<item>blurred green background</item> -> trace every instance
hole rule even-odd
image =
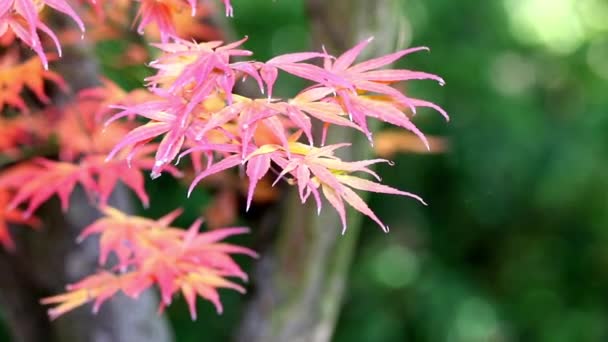
[[[410,82],[408,92],[413,96],[431,100],[449,111],[452,119],[448,125],[432,110],[420,110],[416,122],[425,132],[447,138],[449,150],[439,155],[396,155],[394,167],[382,166],[377,169],[387,184],[419,194],[430,204],[426,208],[407,198],[372,196],[370,206],[392,229],[386,235],[366,219],[349,279],[345,303],[334,338],[337,342],[398,341],[608,341],[608,105],[608,0],[402,0],[406,45],[429,45],[431,52],[412,55],[399,62],[400,67],[440,74],[448,84],[442,88],[431,82]],[[261,61],[280,53],[308,50],[311,38],[302,0],[234,0],[235,17],[232,21],[238,36],[249,35],[247,46]],[[227,341],[240,317],[245,298],[235,293],[224,291],[225,314],[217,316],[210,305],[199,303],[199,320],[193,323],[182,300],[168,309],[178,341]],[[184,201],[184,189],[176,189],[169,179],[151,182],[151,198],[161,191],[164,201],[153,201],[151,217],[183,204],[189,211],[181,223],[187,225],[200,211],[200,203],[208,203],[211,195],[200,191],[193,200]],[[142,70],[135,70],[130,78],[107,62],[106,73],[125,86],[141,85]],[[277,95],[292,96],[302,84],[287,80],[276,88]]]

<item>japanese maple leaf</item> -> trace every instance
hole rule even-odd
[[[191,128],[192,117],[191,113],[182,99],[171,94],[163,93],[165,97],[158,100],[146,102],[136,105],[128,107],[122,106],[116,106],[116,108],[123,110],[110,118],[106,124],[109,124],[121,118],[134,114],[149,119],[151,121],[134,129],[127,134],[119,141],[108,155],[106,160],[111,160],[117,154],[126,148],[134,148],[146,144],[156,138],[161,136],[163,137],[159,145],[156,154],[156,161],[151,174],[153,178],[160,176],[160,172],[165,166],[176,158],[181,150],[187,135],[195,135]],[[130,156],[126,158],[130,161],[132,159]]]
[[[149,119],[149,122],[132,130],[122,138],[108,155],[108,160],[112,159],[116,153],[126,148],[132,148],[144,145],[158,137],[162,137],[156,153],[156,163],[151,174],[153,178],[160,175],[160,170],[166,165],[176,159],[183,147],[188,143],[193,146],[188,152],[202,151],[215,152],[211,147],[216,148],[216,152],[233,152],[233,147],[211,141],[207,136],[218,130],[225,136],[232,136],[230,140],[239,140],[243,155],[252,146],[251,142],[254,137],[259,123],[268,128],[281,141],[286,142],[286,130],[281,121],[272,117],[279,112],[264,100],[252,100],[236,96],[237,101],[215,112],[206,111],[204,102],[198,107],[196,112],[189,108],[189,104],[180,97],[159,89],[155,92],[162,95],[162,99],[151,101],[128,107],[122,106],[114,106],[122,111],[113,116],[108,122],[109,123],[133,114]],[[236,137],[223,128],[233,122],[237,125]]]
[[[268,128],[270,134],[275,135],[282,143],[287,144],[287,132],[282,122],[276,116],[280,113],[278,108],[265,100],[259,99],[253,100],[235,95],[236,102],[211,115],[208,120],[201,123],[200,128],[194,138],[199,142],[208,132],[222,127],[230,122],[234,121],[237,126],[237,132],[241,142],[242,155],[245,156],[247,151],[252,147],[252,141],[259,125],[263,125]]]
[[[145,148],[140,149],[130,156],[134,159],[128,163],[124,156],[108,162],[105,155],[97,155],[87,156],[81,163],[82,167],[87,168],[88,172],[96,175],[96,188],[92,190],[97,197],[99,205],[105,205],[114,191],[119,181],[135,192],[135,193],[146,208],[149,204],[149,198],[145,190],[145,183],[142,170],[152,170],[156,164],[155,159],[148,154],[157,147],[152,145]],[[167,165],[161,170],[169,173],[175,177],[181,177],[182,173],[173,166]]]
[[[134,114],[147,118],[151,121],[133,130],[122,139],[109,154],[108,159],[124,148],[140,146],[158,137],[162,137],[156,156],[156,165],[152,172],[152,177],[157,177],[161,168],[175,159],[188,139],[199,141],[198,146],[208,142],[200,142],[208,132],[218,129],[234,121],[238,124],[242,150],[246,151],[260,121],[281,139],[286,142],[282,121],[270,117],[279,113],[272,107],[267,105],[265,101],[257,101],[231,95],[238,74],[252,76],[262,88],[262,80],[253,64],[244,62],[230,63],[231,56],[247,56],[252,53],[238,48],[246,39],[222,46],[222,42],[192,43],[175,39],[170,43],[157,45],[165,53],[152,65],[159,70],[156,75],[148,79],[152,92],[159,96],[158,100],[145,102],[131,106],[115,106],[122,111],[111,118],[109,122]],[[207,109],[207,103],[221,97],[221,104],[215,111]],[[241,99],[235,103],[233,98]]]
[[[54,110],[59,112],[59,116],[51,121],[54,122],[53,129],[59,148],[59,159],[63,161],[75,161],[84,156],[98,154],[107,154],[116,144],[116,143],[134,127],[134,123],[126,121],[104,128],[102,124],[98,121],[96,117],[103,109],[104,102],[97,99],[88,99],[78,98],[62,108],[52,108],[48,110]]]
[[[228,288],[243,292],[245,288],[226,278],[236,277],[246,280],[247,276],[232,258],[233,254],[243,254],[256,257],[254,252],[246,248],[221,242],[226,237],[247,232],[246,228],[225,228],[202,233],[198,233],[202,220],[195,221],[187,231],[169,225],[182,211],[177,210],[157,220],[127,215],[113,208],[105,207],[103,209],[104,216],[86,228],[80,238],[81,240],[93,234],[100,234],[100,263],[105,265],[110,254],[116,254],[119,263],[115,270],[124,272],[102,271],[68,287],[68,293],[43,299],[43,304],[55,304],[55,307],[49,310],[49,315],[53,319],[87,302],[94,301],[93,311],[97,312],[102,303],[118,292],[122,292],[131,297],[136,298],[145,290],[153,286],[159,288],[161,295],[161,309],[170,304],[174,295],[180,291],[188,304],[192,318],[196,319],[196,297],[199,296],[213,303],[219,313],[223,312],[218,290],[220,288]]]
[[[48,59],[43,49],[41,41],[37,31],[40,30],[49,36],[55,44],[60,57],[61,55],[61,47],[58,39],[54,32],[45,24],[40,19],[39,13],[46,5],[65,14],[75,21],[83,33],[85,30],[84,25],[81,19],[65,0],[3,0],[0,4],[0,37],[10,28],[19,39],[34,50],[40,58],[45,69],[48,69]]]
[[[208,23],[208,19],[214,14],[210,6],[205,2],[199,4],[193,0],[152,0],[136,1],[141,3],[137,11],[135,22],[132,26],[130,10],[134,0],[114,0],[110,1],[96,0],[80,0],[80,2],[86,2],[93,6],[94,11],[83,11],[82,17],[88,29],[86,38],[90,41],[96,41],[112,39],[120,39],[126,30],[134,25],[140,34],[144,33],[149,40],[167,42],[170,37],[180,37],[187,40],[206,41],[222,38],[222,32]],[[80,39],[80,33],[70,29],[69,33],[61,32],[60,36],[62,43],[68,42],[75,43]]]
[[[196,10],[196,15],[193,16],[191,12],[186,10],[176,11],[172,12],[172,20],[175,32],[175,36],[188,40],[201,41],[209,41],[218,40],[223,37],[223,32],[212,24],[210,22],[214,14],[212,9],[205,3],[201,3]],[[162,32],[158,26],[149,26],[145,28],[145,35],[152,41],[157,41],[161,40]]]
[[[189,102],[189,108],[194,108],[216,89],[222,90],[228,103],[232,103],[232,93],[237,77],[236,73],[241,72],[253,77],[261,84],[261,80],[253,64],[248,62],[230,63],[230,59],[235,56],[251,56],[253,52],[238,48],[248,39],[246,37],[238,41],[225,45],[220,41],[214,41],[202,43],[193,43],[185,40],[175,39],[168,43],[154,45],[163,51],[163,55],[149,65],[159,70],[157,74],[146,79],[150,87],[166,86],[169,92],[186,96]]]
[[[28,112],[28,109],[22,97],[25,89],[31,90],[41,102],[48,104],[50,101],[44,90],[45,80],[53,82],[64,91],[67,91],[68,87],[61,76],[54,72],[45,69],[38,58],[32,58],[20,63],[18,54],[16,50],[9,50],[0,60],[0,112],[6,104],[14,107],[23,112]],[[54,56],[52,54],[48,56],[49,60],[53,60]]]
[[[273,105],[291,121],[297,127],[302,130],[311,145],[313,144],[312,125],[310,117],[316,118],[324,123],[322,139],[323,146],[329,125],[337,125],[352,128],[363,131],[359,126],[346,118],[347,114],[338,103],[326,101],[321,101],[333,92],[330,88],[322,87],[324,88],[312,88],[305,91],[301,92],[295,97],[287,102],[279,102]]]
[[[80,91],[78,95],[80,100],[86,100],[95,101],[98,108],[94,115],[96,122],[101,122],[106,116],[112,112],[111,106],[114,105],[131,106],[146,101],[156,99],[154,94],[142,89],[136,89],[129,92],[126,91],[109,79],[101,77],[102,84],[98,87],[88,88]],[[134,116],[130,117],[132,120]]]
[[[156,220],[143,217],[131,216],[112,207],[106,206],[101,206],[100,209],[104,216],[86,227],[78,237],[78,242],[81,242],[90,236],[96,234],[101,234],[100,243],[100,251],[98,261],[101,266],[106,265],[109,257],[113,252],[118,259],[117,267],[120,269],[125,269],[130,266],[131,258],[137,256],[138,258],[145,257],[149,248],[155,248],[146,237],[153,229],[166,228],[184,211],[181,209],[177,209]],[[166,242],[170,234],[172,240],[179,237],[181,231],[172,229],[163,231]]]
[[[183,11],[187,4],[182,0],[142,0],[137,15],[140,21],[137,27],[138,33],[143,34],[145,27],[152,23],[156,25],[160,34],[161,41],[164,43],[168,42],[169,38],[176,37],[176,30],[173,17],[176,12]],[[192,7],[192,12],[196,12],[196,7]]]
[[[136,158],[129,165],[123,156],[107,163],[105,154],[89,155],[75,163],[55,161],[42,158],[36,158],[25,168],[20,165],[4,171],[0,174],[0,187],[5,187],[16,190],[9,207],[14,208],[22,204],[28,204],[24,216],[29,217],[35,212],[37,208],[57,193],[64,211],[68,209],[71,195],[77,184],[81,185],[90,197],[97,200],[100,205],[105,205],[119,180],[135,192],[146,207],[149,200],[144,187],[144,179],[140,171],[153,169],[155,163],[154,159],[146,156],[150,148],[138,150]],[[167,166],[166,170],[176,176],[180,176],[180,172],[171,166]]]
[[[428,142],[424,136],[402,111],[403,106],[409,108],[415,113],[417,107],[430,107],[436,110],[449,120],[446,112],[438,106],[430,102],[418,99],[410,98],[391,86],[390,84],[403,81],[427,79],[437,80],[442,86],[445,82],[438,76],[424,72],[400,69],[375,70],[390,64],[411,53],[429,49],[425,47],[410,48],[352,65],[355,60],[366,46],[371,42],[372,38],[363,41],[334,60],[330,58],[325,58],[324,68],[341,79],[345,80],[353,87],[344,87],[343,84],[333,82],[329,80],[318,87],[328,88],[337,95],[338,102],[344,109],[350,117],[372,140],[367,124],[367,117],[372,117],[407,129],[418,135],[428,148]],[[389,100],[380,101],[368,96],[361,96],[360,93],[371,93],[385,95]]]
[[[178,35],[178,26],[180,18],[179,14],[188,12],[189,18],[195,18],[197,14],[204,14],[205,10],[197,9],[197,0],[141,0],[141,4],[137,14],[140,21],[136,30],[141,34],[143,34],[145,27],[153,23],[157,28],[162,42],[167,43],[170,38],[175,38],[179,37],[188,38],[182,35]],[[233,16],[233,9],[228,0],[224,0],[227,16]],[[201,25],[191,20],[190,23],[201,28]],[[187,10],[189,6],[190,11]]]
[[[117,275],[110,272],[101,271],[93,275],[89,276],[74,284],[68,285],[66,293],[41,299],[41,303],[45,305],[56,305],[47,311],[51,321],[66,313],[93,300],[95,301],[93,312],[97,312],[102,303],[120,291],[124,284],[134,279],[134,273],[129,273]]]
[[[256,64],[260,71],[261,77],[266,85],[269,100],[272,97],[274,85],[278,77],[278,71],[279,69],[295,76],[321,84],[339,84],[346,87],[350,86],[345,80],[313,64],[304,62],[316,58],[332,58],[325,53],[309,52],[301,52],[299,53],[293,53],[276,56],[265,63],[258,63]]]
[[[293,184],[297,184],[300,197],[303,204],[312,195],[320,212],[322,205],[320,193],[325,197],[338,213],[342,222],[344,233],[347,228],[345,202],[361,213],[369,217],[379,225],[384,231],[388,231],[388,227],[382,222],[353,189],[358,190],[406,196],[411,197],[425,204],[419,196],[350,174],[361,171],[378,179],[380,178],[368,167],[373,164],[390,161],[383,159],[376,159],[350,162],[346,162],[334,155],[334,150],[351,145],[347,143],[331,145],[320,148],[313,147],[292,141],[289,147],[291,152],[289,157],[280,145],[268,145],[261,147],[248,157],[249,163],[254,162],[255,178],[260,179],[269,169],[270,160],[274,162],[283,169],[277,178],[278,180],[289,174],[293,177],[289,182]]]
[[[9,208],[9,203],[11,196],[11,192],[5,189],[0,189],[0,244],[2,244],[5,249],[12,251],[15,249],[15,245],[10,235],[8,228],[8,224],[17,224],[29,226],[33,228],[38,228],[40,225],[40,221],[36,218],[33,217],[25,218],[23,212],[18,209],[13,209]]]
[[[246,156],[257,149],[256,141],[274,141],[281,144],[285,149],[289,146],[290,142],[298,139],[300,134],[288,135],[288,130],[277,116],[277,109],[264,99],[239,101],[211,117],[202,127],[197,138],[197,143],[183,154],[199,151],[205,152],[208,159],[207,167],[195,177],[190,186],[187,196],[191,194],[197,184],[207,177],[227,170],[242,164],[247,164],[246,173],[248,178],[247,205],[247,211],[252,201],[255,189],[257,184],[270,168],[270,160],[268,156],[263,154],[246,161]],[[210,131],[223,126],[232,120],[236,120],[240,140],[238,144],[215,144],[204,141],[202,137]],[[214,163],[212,152],[221,152],[222,159]],[[261,131],[262,137],[256,137]]]
[[[12,199],[9,208],[15,208],[22,203],[28,202],[28,206],[25,212],[25,217],[30,217],[37,208],[51,197],[55,192],[59,196],[63,210],[67,210],[69,203],[69,197],[77,183],[82,183],[85,188],[95,188],[95,182],[90,174],[83,172],[76,164],[57,162],[41,158],[37,158],[26,170],[20,167],[11,168],[3,172],[0,177],[0,186],[15,189],[16,193]]]

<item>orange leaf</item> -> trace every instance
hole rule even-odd
[[[424,146],[420,144],[420,140],[414,135],[410,133],[401,131],[387,130],[389,131],[382,131],[374,135],[374,150],[378,156],[385,158],[391,157],[398,153],[443,153],[448,147],[447,142],[444,138],[427,136],[430,147],[428,151]]]

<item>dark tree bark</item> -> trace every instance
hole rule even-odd
[[[166,342],[174,340],[167,319],[156,314],[158,299],[154,292],[145,292],[137,301],[123,296],[117,296],[104,304],[97,316],[91,313],[89,305],[69,313],[52,322],[48,318],[45,308],[39,302],[40,298],[64,292],[67,285],[97,271],[98,241],[90,239],[81,244],[76,244],[76,238],[82,230],[100,216],[83,191],[77,189],[71,198],[69,211],[63,214],[57,200],[48,201],[36,214],[43,222],[42,230],[34,232],[28,229],[13,229],[17,247],[16,253],[8,253],[0,249],[0,309],[15,342],[31,342],[46,341],[55,342],[88,341],[95,342],[126,341]],[[72,90],[70,94],[54,94],[54,103],[64,103],[80,89],[96,85],[98,81],[98,68],[95,57],[89,53],[90,47],[83,45],[66,49],[63,58],[52,67],[66,79]],[[110,205],[132,213],[131,197],[125,188],[118,187],[110,201]]]
[[[301,204],[296,191],[290,190],[279,212],[283,214],[274,243],[264,250],[253,275],[254,292],[236,340],[246,342],[320,342],[329,341],[333,333],[343,297],[347,276],[359,230],[360,216],[350,211],[348,217],[349,227],[344,237],[340,235],[341,225],[337,214],[327,206],[318,217],[314,206]],[[319,50],[322,44],[334,53],[341,53],[359,41],[373,35],[376,37],[373,47],[367,51],[368,56],[388,53],[395,49],[399,31],[398,0],[308,0],[307,7],[311,20],[315,49]],[[368,159],[371,153],[369,143],[360,133],[345,129],[331,128],[328,143],[349,141],[354,145],[340,156],[347,160]]]

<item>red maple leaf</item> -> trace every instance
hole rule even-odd
[[[50,101],[44,90],[44,83],[47,79],[59,86],[62,90],[67,91],[68,87],[61,76],[54,72],[44,69],[39,59],[34,57],[23,62],[19,62],[19,56],[16,50],[9,50],[0,60],[0,112],[6,104],[14,107],[23,112],[27,112],[28,109],[22,96],[25,89],[31,90],[41,102],[48,104]],[[52,54],[48,56],[50,61],[56,58]]]
[[[4,189],[0,189],[0,242],[7,250],[11,251],[15,249],[15,246],[8,229],[8,225],[11,224],[27,225],[33,228],[38,228],[41,224],[39,220],[33,217],[25,218],[23,212],[18,209],[8,207],[11,196],[10,191]]]

